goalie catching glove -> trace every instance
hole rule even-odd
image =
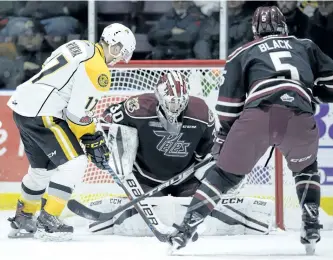
[[[110,156],[110,152],[105,142],[104,136],[103,135],[101,131],[97,131],[94,135],[87,134],[87,135],[82,136],[81,140],[83,144],[85,147],[86,153],[89,159],[90,160],[100,169],[105,170],[103,163],[108,162]]]

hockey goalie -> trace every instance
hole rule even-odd
[[[214,115],[203,99],[189,95],[189,87],[187,81],[183,75],[176,71],[169,71],[160,78],[154,92],[134,96],[118,104],[113,104],[105,110],[101,119],[101,123],[111,150],[111,154],[115,153],[115,142],[122,142],[123,150],[122,160],[124,161],[123,180],[127,183],[128,189],[135,193],[133,187],[143,194],[194,164],[212,157],[210,152],[214,141],[215,123]],[[273,205],[272,201],[243,197],[238,197],[234,194],[228,194],[220,203],[206,220],[200,233],[204,235],[261,234],[268,234],[271,229]],[[213,158],[211,161],[188,177],[160,191],[156,196],[145,199],[144,203],[149,209],[156,225],[167,227],[182,220],[192,196],[204,177],[205,170],[215,163]],[[134,207],[125,210],[108,221],[90,223],[89,230],[94,233],[110,234],[134,236],[151,236],[152,232]],[[109,212],[128,202],[128,198],[113,198],[93,202],[88,205],[98,211]],[[123,134],[121,140],[115,136],[118,128],[121,128]],[[117,168],[116,162],[111,159],[110,165],[113,169]]]

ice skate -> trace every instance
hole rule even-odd
[[[9,234],[8,233],[8,238],[31,238],[33,237],[35,232],[36,232],[36,222],[33,218],[33,214],[29,213],[26,213],[22,211],[24,204],[20,201],[18,201],[17,206],[16,213],[14,217],[7,220],[11,222],[11,228],[12,228]]]
[[[320,240],[320,229],[324,227],[323,226],[319,224],[318,215],[319,217],[318,205],[317,205],[313,203],[309,203],[304,205],[303,209],[302,220],[301,237],[300,239],[301,243],[305,245],[306,254],[309,255],[313,255],[315,252],[316,242],[317,244]]]
[[[204,220],[200,214],[196,212],[191,212],[193,213],[188,213],[185,217],[183,223],[179,226],[175,224],[172,226],[178,230],[174,233],[170,235],[169,240],[171,246],[169,249],[169,254],[171,254],[176,250],[178,250],[185,247],[189,241],[195,242],[198,238],[198,235],[196,231],[197,228],[203,221]]]
[[[37,220],[36,227],[37,225],[37,231],[35,235],[35,237],[44,241],[59,241],[57,242],[73,240],[72,239],[72,238],[74,230],[72,226],[69,226],[65,224],[57,217],[49,214],[44,210],[42,210]]]

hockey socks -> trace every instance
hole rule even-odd
[[[193,211],[197,212],[204,218],[211,213],[221,198],[218,190],[205,180],[204,180],[195,193],[188,209],[188,212]]]
[[[231,194],[238,190],[239,185],[244,178],[244,175],[237,175],[223,171],[222,169],[215,165],[207,170],[206,175],[201,184],[194,195],[190,205],[187,212],[194,211],[198,212],[204,219],[208,214],[210,214],[220,200],[223,194]]]
[[[51,215],[56,216],[60,216],[66,205],[67,201],[57,197],[49,195],[47,201],[45,205],[44,210]]]
[[[315,161],[315,163],[306,168],[301,172],[297,173],[293,173],[293,174],[295,181],[297,195],[301,206],[303,209],[304,204],[313,203],[319,206],[320,204],[320,176],[319,172],[315,169],[316,170],[312,170],[313,167],[317,168],[317,164]]]

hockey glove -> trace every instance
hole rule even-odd
[[[102,163],[109,162],[110,152],[105,142],[105,140],[101,131],[98,131],[93,135],[88,134],[81,137],[82,142],[85,147],[86,153],[90,161],[91,160],[99,169],[106,170]]]
[[[220,152],[222,149],[226,136],[221,127],[217,133],[215,131],[215,135],[214,142],[211,152],[211,153],[214,159],[214,160],[218,160]]]

